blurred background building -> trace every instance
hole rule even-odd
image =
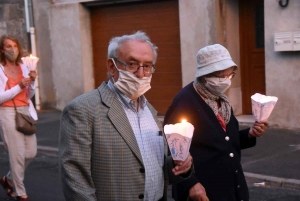
[[[251,95],[258,93],[279,97],[279,99],[269,121],[271,125],[288,128],[300,128],[300,108],[297,104],[300,97],[300,53],[293,46],[299,43],[297,35],[300,29],[300,0],[253,0],[249,1],[239,0],[0,0],[0,35],[7,33],[14,35],[20,40],[26,52],[30,53],[36,45],[36,54],[40,59],[38,64],[39,84],[39,94],[37,98],[41,109],[54,108],[61,110],[71,100],[77,96],[98,87],[106,79],[106,63],[108,42],[113,36],[132,33],[138,30],[145,31],[159,48],[158,52],[157,69],[153,75],[152,88],[146,95],[148,99],[162,116],[165,113],[173,98],[181,88],[193,81],[196,70],[196,54],[199,49],[207,45],[218,43],[226,47],[239,68],[228,92],[229,97],[236,115],[251,115]],[[276,44],[274,40],[276,33],[281,33]],[[34,42],[30,38],[34,34]]]

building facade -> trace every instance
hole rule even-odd
[[[109,39],[114,36],[131,33],[138,30],[145,31],[159,48],[158,53],[157,69],[152,79],[152,89],[145,95],[162,116],[167,109],[176,93],[184,86],[193,81],[196,70],[196,61],[195,56],[198,50],[207,45],[218,43],[224,45],[229,51],[233,59],[239,68],[230,88],[227,92],[236,115],[251,114],[251,94],[260,93],[280,98],[269,120],[270,125],[288,128],[300,128],[300,109],[297,105],[297,101],[300,95],[298,88],[300,84],[300,51],[274,52],[274,33],[278,31],[292,31],[300,28],[300,1],[290,1],[286,7],[279,6],[279,1],[269,0],[255,0],[251,1],[231,0],[163,0],[159,1],[131,0],[33,0],[34,19],[36,31],[37,54],[39,58],[40,98],[42,107],[51,106],[61,110],[72,99],[99,86],[103,81],[107,80],[105,63]]]

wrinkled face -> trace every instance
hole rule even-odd
[[[153,51],[149,44],[145,42],[144,42],[132,40],[126,42],[119,48],[118,57],[117,59],[125,63],[136,62],[140,64],[140,66],[142,66],[146,64],[152,64],[154,60],[154,56]],[[119,77],[119,73],[111,59],[107,59],[107,67],[108,71],[115,81],[117,81]],[[135,75],[139,78],[141,78],[151,76],[151,74],[145,74],[143,68],[139,68],[136,72],[132,73]],[[125,70],[125,66],[119,63],[120,62],[115,62],[115,63],[119,69]]]

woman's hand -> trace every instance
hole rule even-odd
[[[28,74],[33,82],[34,80],[35,82],[35,79],[37,75],[36,71],[30,71],[30,73]]]
[[[175,175],[179,175],[185,173],[186,173],[191,169],[193,162],[192,163],[192,158],[190,154],[190,152],[186,160],[184,161],[176,161],[175,159],[174,163],[177,165],[172,169],[172,171]]]
[[[262,136],[265,132],[268,125],[267,121],[262,121],[264,122],[255,122],[253,126],[250,128],[249,132],[249,136],[252,137],[258,137]]]
[[[31,78],[23,78],[19,84],[20,88],[23,89],[25,87],[29,86],[31,84],[32,80]]]
[[[209,199],[206,194],[205,188],[199,183],[195,184],[189,191],[189,200],[196,201],[209,201]]]

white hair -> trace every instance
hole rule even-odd
[[[117,58],[118,56],[118,51],[124,42],[131,40],[134,40],[148,43],[152,49],[154,55],[154,59],[153,63],[155,64],[157,57],[157,51],[158,47],[151,42],[149,37],[147,36],[145,32],[139,31],[136,32],[136,33],[129,35],[125,35],[118,37],[114,37],[110,40],[108,48],[108,58]]]

